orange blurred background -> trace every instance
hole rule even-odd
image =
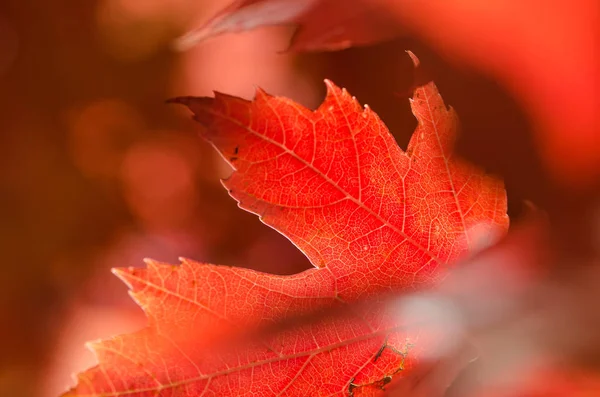
[[[134,330],[144,325],[143,314],[127,296],[125,286],[110,273],[110,267],[141,266],[143,257],[176,263],[181,256],[212,263],[250,267],[279,274],[295,273],[311,265],[285,238],[261,224],[255,216],[239,210],[218,181],[230,172],[211,147],[197,138],[187,112],[163,102],[175,95],[211,95],[213,89],[250,98],[256,85],[273,94],[288,96],[314,109],[324,95],[323,79],[328,77],[378,112],[404,147],[416,124],[406,100],[413,80],[412,63],[403,50],[412,49],[435,78],[446,101],[456,107],[465,125],[460,151],[506,178],[511,200],[511,213],[518,215],[521,199],[544,195],[545,183],[528,139],[529,124],[519,107],[496,83],[468,71],[453,69],[424,44],[410,38],[336,53],[283,54],[292,30],[285,28],[265,28],[249,33],[219,37],[181,54],[171,50],[171,42],[190,27],[196,26],[228,2],[219,0],[57,0],[50,2],[27,0],[4,0],[0,5],[0,127],[2,143],[0,240],[2,256],[0,284],[0,396],[56,396],[72,384],[71,374],[94,364],[94,358],[82,347],[85,341]]]

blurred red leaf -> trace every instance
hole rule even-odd
[[[401,150],[379,117],[366,106],[363,110],[354,98],[328,81],[328,95],[317,111],[311,111],[287,99],[275,97],[258,90],[253,102],[217,93],[214,98],[181,97],[172,101],[188,105],[204,128],[202,133],[236,170],[224,183],[241,208],[258,214],[263,222],[282,233],[307,255],[315,268],[293,276],[276,276],[245,269],[202,264],[185,259],[180,267],[148,261],[148,269],[128,268],[115,271],[131,287],[131,294],[148,314],[149,328],[92,345],[100,364],[79,376],[79,384],[65,396],[110,396],[289,395],[379,395],[389,381],[405,378],[422,349],[420,336],[411,334],[384,304],[364,311],[356,307],[345,317],[332,317],[263,337],[224,354],[211,354],[209,347],[225,337],[302,314],[380,294],[434,285],[445,273],[448,266],[478,247],[481,238],[508,227],[505,192],[502,183],[452,155],[457,119],[452,109],[446,108],[433,82],[417,89],[410,104],[419,124],[405,153]]]
[[[535,379],[531,380],[525,385],[519,396],[528,397],[562,397],[566,396],[575,397],[592,397],[597,396],[600,389],[600,377],[597,372],[587,371],[579,369],[567,368],[561,368],[558,370],[553,370],[541,371],[537,373]]]
[[[600,388],[600,377],[597,372],[583,370],[579,368],[575,369],[567,366],[550,369],[541,369],[532,373],[524,380],[518,384],[494,390],[494,389],[482,391],[474,393],[465,393],[465,396],[472,397],[584,397],[596,397]]]
[[[294,25],[299,26],[290,45],[291,50],[337,50],[353,46],[370,44],[397,36],[400,30],[398,24],[384,13],[378,6],[374,6],[367,1],[325,0],[239,0],[234,2],[212,18],[200,28],[189,33],[179,41],[178,47],[186,48],[202,40],[226,33],[238,32],[270,25]]]
[[[484,72],[510,89],[528,112],[535,124],[537,143],[549,172],[556,180],[570,188],[585,189],[598,184],[600,177],[600,85],[600,69],[598,17],[600,13],[600,3],[596,0],[555,1],[533,0],[524,1],[478,0],[455,0],[449,1],[427,0],[368,0],[375,6],[393,16],[406,32],[424,39],[446,57]]]

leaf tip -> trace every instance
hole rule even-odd
[[[411,51],[410,50],[406,50],[406,52],[409,56],[413,62],[414,67],[416,68],[420,65],[420,61],[416,55]]]
[[[339,95],[340,91],[340,88],[335,85],[331,80],[325,78],[324,82],[326,87],[326,93],[325,98],[321,105],[321,107],[327,106],[327,110],[332,111],[333,107],[330,103],[333,99],[334,97]]]
[[[361,111],[361,107],[356,97],[351,95],[346,88],[341,88],[330,80],[326,79],[324,80],[326,87],[326,96],[320,107],[323,111],[327,111],[329,112],[341,106],[349,106],[354,111],[359,112]]]
[[[328,79],[324,79],[324,82],[326,86],[328,92],[334,90],[339,90],[339,87],[332,81]]]
[[[184,257],[178,257],[178,259],[181,265],[188,265],[193,264],[196,262],[191,259]]]
[[[259,101],[261,100],[265,100],[271,97],[272,96],[265,91],[265,90],[258,86],[255,86],[255,93],[254,98]]]
[[[149,267],[157,265],[158,263],[157,261],[151,258],[143,258],[143,260],[142,261]]]
[[[142,268],[136,267],[122,267],[120,268],[112,268],[111,272],[123,282],[125,283],[130,290],[134,289],[134,285],[138,278],[142,278],[143,274],[147,270]],[[151,266],[146,262],[147,266],[150,268]]]
[[[128,271],[128,269],[126,268],[119,267],[117,268],[111,268],[111,272],[116,276],[120,278],[124,273]]]
[[[100,359],[99,354],[102,348],[103,344],[103,340],[101,339],[94,339],[96,340],[91,340],[84,343],[84,347],[92,353],[97,361]]]
[[[334,83],[330,80],[325,78],[324,82],[326,86],[327,92],[327,96],[331,95],[329,94],[334,94],[346,96],[350,96],[346,88],[341,88]]]
[[[327,102],[331,97],[338,96],[344,96],[348,95],[347,89],[338,87],[337,85],[330,80],[325,78],[324,82],[326,86],[326,95],[325,102]]]
[[[184,34],[173,41],[171,45],[171,49],[177,52],[184,52],[189,50],[201,42],[212,36],[211,31],[207,25],[198,29],[192,30]]]

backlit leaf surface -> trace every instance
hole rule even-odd
[[[400,148],[378,116],[332,83],[327,81],[327,97],[315,112],[285,98],[272,97],[259,89],[253,102],[217,93],[214,98],[179,97],[173,101],[187,105],[204,127],[202,133],[236,170],[224,184],[240,207],[259,215],[264,223],[278,230],[306,254],[315,268],[290,276],[269,275],[246,269],[211,265],[185,260],[178,266],[147,261],[147,268],[116,269],[116,273],[131,287],[131,294],[147,313],[150,325],[143,331],[92,344],[100,364],[79,376],[78,385],[65,396],[342,396],[379,395],[389,382],[408,376],[422,349],[418,335],[413,335],[383,306],[288,329],[216,355],[210,352],[212,342],[245,330],[334,305],[342,305],[382,293],[413,289],[437,283],[451,264],[464,256],[489,229],[507,229],[506,198],[502,183],[451,155],[457,124],[456,114],[445,106],[433,82],[417,89],[410,104],[419,124],[405,152]]]

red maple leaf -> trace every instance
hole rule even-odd
[[[79,384],[64,396],[256,396],[377,395],[389,381],[406,377],[424,347],[384,305],[353,311],[342,317],[333,317],[270,334],[222,354],[213,354],[210,345],[226,336],[334,305],[342,305],[379,294],[430,286],[441,279],[450,265],[466,255],[476,244],[475,238],[493,229],[507,230],[506,195],[501,182],[451,154],[458,121],[453,110],[446,107],[433,82],[417,89],[410,104],[419,124],[405,152],[400,149],[381,120],[367,105],[363,109],[346,91],[327,81],[327,99],[313,112],[285,98],[272,97],[259,89],[253,102],[217,93],[214,98],[176,98],[174,102],[186,104],[203,127],[202,136],[213,144],[236,171],[223,183],[242,208],[259,215],[262,221],[284,235],[308,256],[315,268],[290,276],[277,276],[246,269],[204,264],[184,259],[180,267],[148,261],[148,269],[130,268],[115,271],[131,287],[131,294],[149,316],[149,327],[137,333],[121,336],[92,345],[100,364],[79,376]]]

